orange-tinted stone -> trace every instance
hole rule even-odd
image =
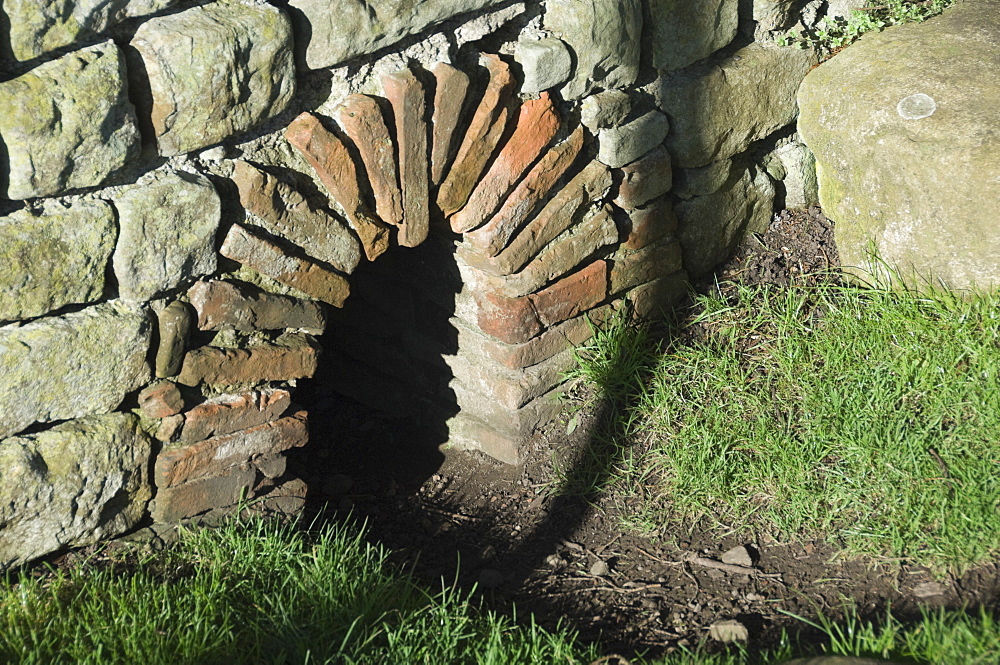
[[[426,111],[425,90],[413,73],[407,70],[383,76],[382,81],[385,92],[393,108],[398,146],[399,170],[403,199],[403,219],[398,236],[399,245],[414,248],[426,239],[429,228],[429,170],[428,131],[425,118]]]
[[[467,129],[454,161],[440,187],[437,198],[438,206],[447,217],[463,207],[493,154],[502,135],[507,121],[507,107],[515,82],[509,66],[496,55],[484,54],[483,58],[490,75],[490,80],[482,99]]]
[[[384,224],[368,212],[361,199],[357,170],[348,149],[338,137],[324,128],[318,118],[307,112],[303,112],[286,128],[285,137],[307,160],[329,192],[344,209],[349,222],[358,235],[368,260],[373,260],[386,251],[389,245],[389,230]]]
[[[168,381],[160,381],[147,387],[140,392],[138,398],[139,407],[144,417],[151,418],[165,418],[179,413],[184,407],[184,400],[175,383]]]
[[[528,297],[532,302],[537,318],[546,326],[550,326],[573,317],[592,308],[604,300],[608,292],[608,266],[606,261],[598,260],[579,271],[564,278],[547,288]]]
[[[347,97],[337,110],[337,118],[340,125],[357,148],[364,164],[375,199],[376,213],[382,221],[398,226],[403,220],[402,195],[399,187],[394,144],[377,101],[367,95],[355,94]]]
[[[458,128],[470,81],[468,75],[452,66],[445,63],[436,63],[431,69],[436,81],[432,121],[431,180],[435,185],[440,183],[461,137]]]
[[[295,333],[282,335],[274,343],[260,344],[246,348],[201,347],[187,353],[180,373],[177,378],[178,383],[189,386],[203,384],[229,386],[239,384],[248,384],[269,381],[280,381],[311,377],[317,368],[319,349],[307,335]]]
[[[195,283],[188,291],[190,303],[198,313],[198,326],[200,330],[219,330],[226,327],[245,331],[291,329],[301,329],[312,334],[322,334],[326,324],[325,307],[319,303],[265,292],[250,285],[214,280],[209,282],[201,281]]]
[[[239,394],[227,394],[206,401],[193,407],[184,414],[185,422],[179,440],[186,443],[199,441],[253,427],[278,419],[287,409],[291,403],[290,393],[286,390],[274,389],[261,391],[252,391]]]
[[[667,239],[675,232],[678,222],[674,211],[672,202],[667,198],[663,198],[646,207],[633,210],[629,213],[631,224],[627,239],[622,245],[627,249],[636,250],[655,242]]]
[[[509,344],[523,343],[541,332],[542,327],[531,301],[528,297],[512,298],[488,292],[475,294],[477,305],[477,324],[483,332]]]
[[[559,127],[560,120],[548,93],[542,93],[541,98],[524,102],[520,108],[514,131],[486,173],[479,181],[465,206],[450,218],[451,229],[457,233],[463,233],[480,226],[497,210],[526,171],[539,157],[544,149],[553,139]]]

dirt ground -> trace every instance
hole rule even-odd
[[[589,640],[598,639],[608,649],[628,656],[638,653],[656,654],[705,639],[713,623],[735,619],[747,629],[752,650],[774,644],[783,629],[809,636],[809,629],[788,614],[810,618],[839,615],[847,600],[864,615],[877,618],[890,606],[897,617],[915,616],[921,607],[995,605],[1000,601],[1000,568],[993,563],[956,579],[936,580],[927,570],[898,562],[850,559],[842,556],[836,542],[744,542],[700,524],[678,523],[654,541],[622,529],[630,498],[612,495],[599,498],[551,496],[555,459],[571,475],[580,456],[616,454],[601,448],[595,433],[608,426],[609,405],[593,404],[579,413],[577,427],[569,436],[566,417],[535,436],[531,452],[524,466],[504,466],[482,455],[457,452],[443,456],[418,444],[421,435],[408,421],[396,421],[331,393],[321,382],[312,382],[296,396],[311,412],[312,441],[294,465],[311,485],[310,513],[326,510],[326,518],[366,521],[372,539],[389,546],[417,577],[435,586],[443,578],[467,588],[475,584],[488,605],[505,611],[534,612],[542,625],[568,624]],[[838,266],[831,225],[818,209],[780,212],[765,235],[748,237],[731,261],[695,288],[706,290],[733,281],[787,285],[793,280],[837,279],[836,274],[814,275]],[[580,404],[567,403],[567,415]]]

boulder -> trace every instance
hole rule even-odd
[[[650,0],[650,24],[647,29],[652,45],[653,66],[663,70],[682,69],[708,56],[729,44],[737,34],[739,0]]]
[[[836,222],[835,233],[841,260],[864,276],[876,270],[867,251],[873,246],[882,261],[896,267],[913,287],[928,279],[959,289],[1000,285],[1000,237],[993,208],[1000,200],[1000,69],[1000,4],[990,0],[968,0],[925,22],[900,26],[864,38],[809,74],[800,91],[799,134],[816,155],[820,200],[826,214]]]

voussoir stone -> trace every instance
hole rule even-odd
[[[153,14],[177,4],[179,0],[78,0],[70,4],[62,0],[6,0],[1,10],[7,14],[10,28],[10,45],[14,58],[20,61],[26,61],[43,54],[99,34],[127,19]]]
[[[143,302],[203,275],[214,272],[217,265],[215,238],[221,217],[221,201],[214,187],[208,179],[200,175],[170,170],[154,172],[134,185],[124,188],[112,201],[119,214],[120,235],[113,258],[114,271],[118,281],[120,297],[131,302]]]
[[[737,34],[739,0],[700,0],[696,2],[689,0],[650,0],[650,24],[646,31],[651,36],[653,66],[663,70],[674,70],[683,68],[710,55],[730,43]]]
[[[151,451],[150,441],[140,428],[138,418],[130,414],[115,413],[70,421],[43,432],[0,440],[0,553],[0,571],[65,547],[86,545],[119,535],[137,524],[142,518],[152,493],[148,475]]]
[[[265,3],[240,2],[232,0],[192,8],[179,13],[149,20],[137,30],[131,44],[141,59],[134,68],[144,67],[152,97],[139,102],[152,125],[160,154],[165,156],[182,154],[208,146],[253,127],[285,110],[296,92],[291,24],[283,11]]]
[[[120,301],[96,305],[64,316],[42,318],[20,327],[10,326],[0,329],[0,421],[0,438],[17,433],[33,423],[68,419],[108,412],[118,407],[125,395],[145,384],[151,375],[147,359],[152,327],[150,318],[144,310],[126,307]]]
[[[642,116],[619,126],[604,129],[599,132],[599,145],[598,160],[613,168],[619,168],[631,163],[658,147],[667,136],[669,129],[669,120],[660,111],[651,111]]]
[[[311,69],[331,67],[356,56],[373,53],[402,39],[455,16],[504,4],[506,0],[403,0],[367,2],[352,0],[291,0],[289,6],[296,33],[296,48],[300,66]]]
[[[198,314],[198,327],[202,330],[217,330],[229,327],[243,331],[290,329],[302,329],[312,334],[321,334],[327,322],[324,307],[316,302],[265,292],[252,285],[213,280],[209,282],[198,282],[188,290],[190,302]]]
[[[109,205],[100,201],[78,201],[68,205],[47,202],[40,210],[25,209],[0,218],[0,265],[5,266],[0,272],[0,323],[39,316],[69,304],[82,304],[99,300],[104,293],[106,268],[118,234],[113,211]]]
[[[6,148],[8,168],[6,174],[0,169],[0,194],[11,199],[23,199],[61,194],[69,190],[99,185],[139,154],[139,134],[133,107],[128,101],[124,58],[113,42],[108,41],[66,55],[56,60],[45,63],[18,77],[0,84],[0,141]]]
[[[740,49],[718,63],[708,60],[683,70],[672,72],[661,77],[660,106],[669,116],[673,130],[666,143],[678,167],[692,168],[728,158],[745,150],[750,143],[767,136],[794,121],[797,115],[796,92],[801,80],[816,62],[815,54],[808,50],[753,44]]]
[[[634,83],[638,75],[642,18],[642,3],[638,0],[548,0],[544,20],[545,27],[563,39],[575,56],[576,67],[571,79],[561,90],[566,99],[577,99],[586,95],[596,87],[611,88],[624,88]]]
[[[802,108],[798,131],[816,156],[820,201],[826,214],[836,222],[835,233],[842,263],[856,267],[864,278],[879,270],[868,252],[870,246],[916,288],[926,280],[959,289],[1000,286],[1000,238],[993,209],[1000,198],[1000,70],[1000,4],[985,0],[968,0],[923,23],[900,26],[867,37],[811,72],[798,95]]]

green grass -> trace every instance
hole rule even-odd
[[[604,444],[604,486],[627,496],[636,523],[651,531],[677,518],[706,518],[723,530],[803,539],[825,537],[839,540],[849,552],[907,560],[954,572],[994,557],[1000,550],[1000,308],[997,295],[979,294],[963,299],[938,292],[923,296],[908,292],[829,285],[785,289],[736,287],[727,298],[700,297],[698,324],[711,332],[700,342],[667,342],[655,367],[624,383],[633,401]],[[616,365],[613,355],[634,347],[621,337],[638,328],[617,323],[612,336],[599,337],[581,358],[590,375]]]
[[[777,43],[782,46],[796,45],[802,48],[814,48],[826,53],[849,45],[868,32],[878,32],[895,25],[922,21],[937,15],[954,4],[954,0],[882,0],[866,10],[853,10],[848,17],[829,18],[825,16],[814,29],[803,32],[792,30],[777,39]]]

